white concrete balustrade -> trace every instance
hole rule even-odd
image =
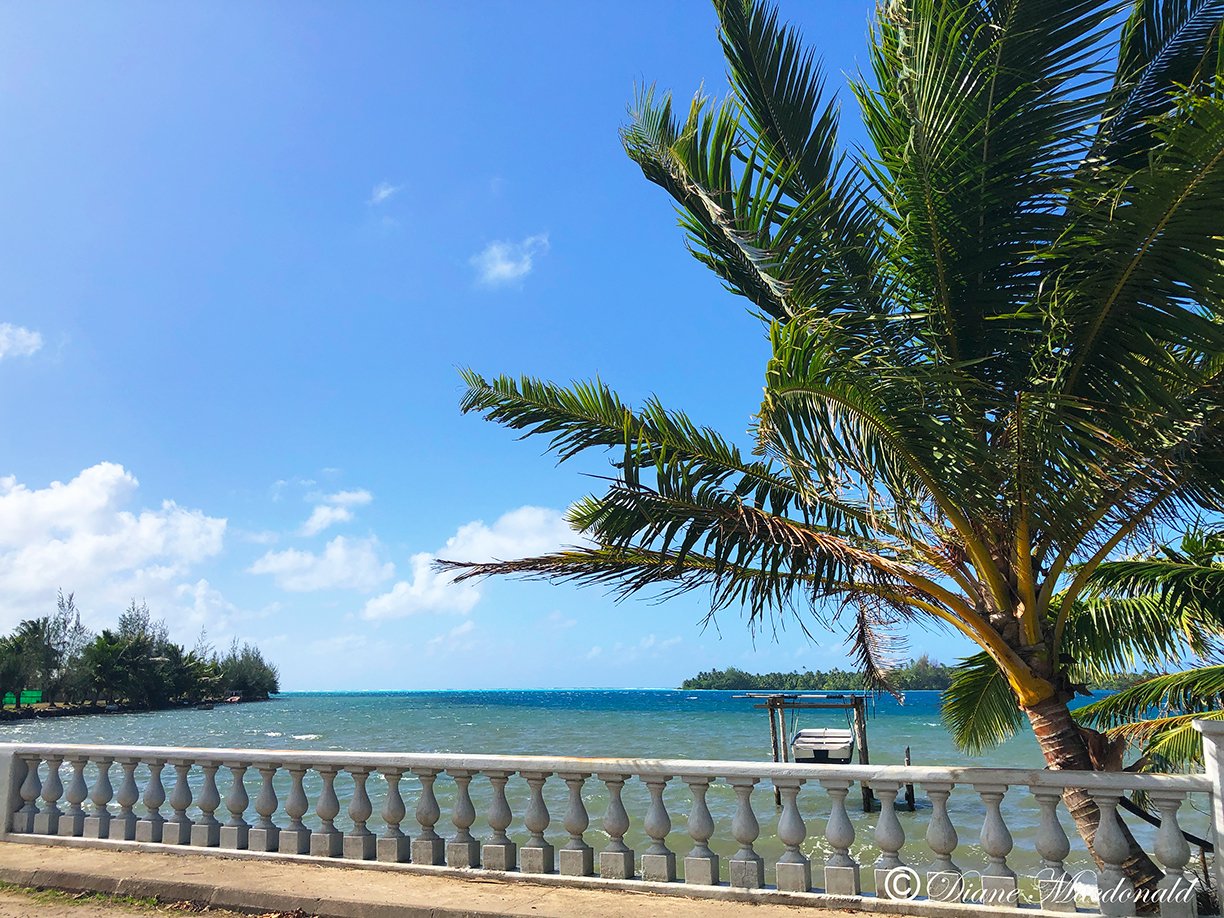
[[[245,852],[241,856],[340,858],[398,869],[458,869],[533,874],[557,883],[636,882],[661,891],[680,883],[687,894],[715,895],[731,887],[794,901],[831,896],[870,910],[872,898],[893,900],[890,912],[937,912],[949,902],[990,900],[991,915],[1035,905],[1054,911],[1075,911],[1066,864],[1072,847],[1062,793],[1082,787],[1101,810],[1095,845],[1100,859],[1101,915],[1132,915],[1140,908],[1121,866],[1128,853],[1118,813],[1119,799],[1132,791],[1145,791],[1162,820],[1149,852],[1164,871],[1159,915],[1186,918],[1196,914],[1186,871],[1192,855],[1178,822],[1190,795],[1203,795],[1208,827],[1220,838],[1220,755],[1224,732],[1205,729],[1210,761],[1206,775],[1161,775],[960,767],[838,766],[696,761],[18,744],[0,745],[0,801],[6,840],[76,845],[162,845],[181,851]],[[1028,840],[1040,862],[1019,877],[1004,803],[1024,806]],[[967,800],[976,816],[977,845],[963,844],[950,811]],[[881,805],[877,814],[855,813],[846,803],[855,784],[869,785]],[[906,784],[918,785],[924,807],[899,819],[897,797]],[[715,819],[710,806],[714,799],[730,818]],[[773,788],[782,801],[774,816]]]

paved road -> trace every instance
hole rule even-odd
[[[17,843],[0,843],[0,880],[22,886],[95,891],[139,897],[156,897],[164,901],[193,901],[246,912],[301,912],[331,918],[569,918],[592,915],[601,918],[744,918],[850,918],[852,911],[782,905],[725,891],[741,901],[721,901],[607,888],[574,888],[515,879],[511,881],[476,874],[459,877],[394,870],[241,857]],[[69,905],[65,911],[0,912],[0,916],[32,914],[85,918],[94,914]],[[96,914],[124,914],[104,909]]]

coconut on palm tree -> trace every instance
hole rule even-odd
[[[717,9],[731,92],[723,101],[699,96],[680,114],[668,96],[642,90],[621,138],[630,157],[675,200],[692,251],[763,319],[773,344],[751,453],[655,400],[631,409],[600,381],[568,385],[467,373],[463,408],[527,434],[543,435],[562,460],[590,450],[611,450],[615,468],[608,487],[572,506],[568,518],[586,542],[540,557],[447,565],[463,576],[514,574],[608,585],[623,593],[709,591],[712,611],[743,607],[754,622],[781,615],[845,617],[867,674],[881,673],[880,641],[891,625],[914,620],[957,631],[978,645],[1033,728],[1050,768],[1092,769],[1089,747],[1070,712],[1084,628],[1105,641],[1139,640],[1127,608],[1086,624],[1075,610],[1099,564],[1158,526],[1224,505],[1224,309],[1224,78],[1220,39],[1224,0],[894,0],[881,5],[872,33],[869,74],[852,82],[869,142],[862,150],[838,145],[838,117],[812,50],[768,7],[752,0],[718,0]],[[1089,841],[1099,815],[1087,794],[1069,793],[1068,806]],[[1155,871],[1134,845],[1130,876],[1142,883]]]

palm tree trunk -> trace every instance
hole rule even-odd
[[[1049,768],[1053,770],[1095,770],[1087,743],[1065,702],[1053,697],[1025,710]],[[1136,841],[1125,823],[1118,817],[1130,850],[1121,868],[1138,890],[1154,891],[1163,873]],[[1064,795],[1064,801],[1098,866],[1103,864],[1094,849],[1093,840],[1100,818],[1099,809],[1088,793],[1081,789],[1068,789]]]

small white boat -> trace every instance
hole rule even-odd
[[[792,740],[793,760],[797,763],[838,764],[850,764],[854,752],[855,744],[852,730],[833,728],[811,728],[797,731]]]

